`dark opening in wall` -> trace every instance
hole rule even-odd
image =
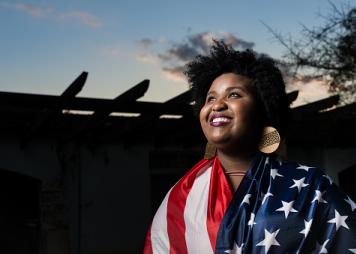
[[[40,181],[17,173],[1,169],[0,170],[0,198],[1,202],[0,217],[0,232],[1,236],[0,253],[25,254],[39,254],[40,238],[40,216],[39,199]]]
[[[339,178],[339,184],[341,189],[354,201],[356,200],[356,189],[355,185],[356,173],[356,165],[354,165],[352,166],[347,168],[341,171],[338,176]]]

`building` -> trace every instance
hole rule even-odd
[[[87,73],[83,73],[59,96],[0,92],[0,112],[1,116],[0,133],[0,176],[3,207],[0,213],[2,238],[5,244],[0,246],[0,253],[44,254],[84,253],[89,254],[141,253],[147,228],[157,207],[167,191],[181,175],[202,157],[205,141],[197,120],[192,115],[189,91],[163,103],[137,101],[148,89],[149,81],[145,80],[112,100],[76,97],[86,82]],[[288,157],[302,163],[320,166],[356,200],[355,189],[351,183],[356,165],[356,103],[348,106],[332,109],[338,100],[337,96],[292,109],[294,121],[287,141]],[[289,94],[291,102],[296,98],[297,92]]]

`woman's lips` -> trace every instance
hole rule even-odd
[[[210,119],[210,125],[215,127],[224,126],[230,123],[231,122],[231,118],[223,115],[213,115]]]

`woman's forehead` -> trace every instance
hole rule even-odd
[[[252,80],[249,78],[245,76],[240,75],[233,73],[225,73],[221,75],[214,79],[208,91],[208,93],[222,91],[226,90],[230,90],[234,88],[236,88],[244,90],[251,91],[252,87]]]

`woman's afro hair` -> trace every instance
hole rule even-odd
[[[257,100],[260,105],[265,124],[277,128],[283,138],[285,133],[288,121],[289,106],[282,74],[272,59],[264,55],[258,55],[250,50],[240,51],[234,50],[231,46],[227,46],[223,41],[214,41],[210,51],[210,56],[205,56],[199,55],[191,62],[186,65],[185,75],[187,76],[192,91],[194,112],[197,116],[205,102],[207,93],[213,81],[219,76],[225,73],[233,73],[247,77],[252,80],[252,84]]]

